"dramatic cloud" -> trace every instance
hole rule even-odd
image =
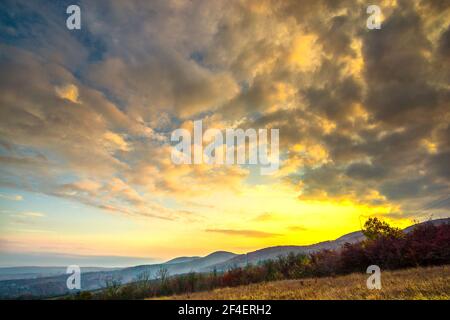
[[[47,194],[127,216],[145,216],[161,220],[194,219],[197,211],[221,215],[221,193],[233,193],[238,200],[246,191],[261,185],[285,184],[295,191],[297,201],[346,200],[359,204],[389,206],[397,217],[424,217],[432,209],[436,215],[448,215],[448,202],[429,207],[450,193],[450,52],[449,4],[444,1],[379,1],[384,15],[381,30],[367,30],[366,2],[355,0],[249,1],[157,1],[131,0],[106,2],[82,1],[83,22],[81,31],[70,31],[65,28],[64,6],[32,1],[5,1],[0,7],[2,13],[0,55],[0,186]],[[191,126],[196,119],[202,119],[207,127],[280,128],[281,168],[272,178],[260,179],[251,168],[243,166],[176,166],[170,160],[170,133],[175,128]],[[255,237],[272,237],[277,233],[248,230],[209,229],[209,232]],[[259,216],[259,222],[273,218],[267,213]]]

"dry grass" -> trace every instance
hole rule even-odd
[[[296,280],[277,281],[230,288],[223,288],[208,292],[200,292],[187,295],[181,295],[166,297],[162,299],[196,299],[200,300],[231,299],[276,299],[280,300],[287,299],[302,299],[306,300],[329,299],[335,300],[350,299],[439,299],[450,300],[450,265],[437,267],[419,268],[395,271],[386,271],[381,273],[382,290],[367,290],[366,281],[369,275],[363,274],[352,274],[344,276]]]

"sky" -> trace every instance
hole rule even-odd
[[[366,27],[368,2],[359,0],[216,1],[178,0],[78,1],[4,0],[0,6],[0,266],[70,264],[71,260],[85,265],[126,265],[167,260],[177,256],[205,255],[218,249],[241,253],[276,245],[304,245],[332,239],[360,229],[366,218],[376,216],[400,228],[419,221],[450,216],[450,9],[448,1],[402,0],[370,1],[382,8],[381,29],[370,30]],[[273,175],[262,175],[253,165],[175,165],[171,160],[171,133],[178,128],[192,130],[195,120],[201,120],[205,128],[279,129],[280,167]],[[66,8],[72,3],[81,7],[81,30],[66,29]]]

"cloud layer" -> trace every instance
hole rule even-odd
[[[38,192],[74,200],[109,212],[168,220],[195,220],[196,199],[226,191],[234,192],[236,197],[260,182],[247,167],[177,166],[170,162],[170,131],[179,127],[189,128],[194,120],[201,119],[210,127],[279,128],[282,160],[280,172],[266,184],[284,183],[294,190],[299,201],[347,199],[369,205],[391,205],[393,217],[422,217],[429,214],[448,215],[450,186],[450,46],[449,5],[444,1],[379,1],[384,16],[381,30],[366,30],[365,2],[355,0],[333,1],[150,1],[132,0],[124,2],[81,2],[83,20],[81,32],[65,30],[64,5],[44,5],[38,1],[5,1],[1,4],[0,85],[0,182],[2,187]],[[208,231],[262,237],[272,234],[248,230],[230,230],[225,227]],[[214,211],[221,206],[216,200]]]

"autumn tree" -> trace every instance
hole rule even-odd
[[[399,228],[391,227],[388,223],[377,218],[373,217],[368,219],[365,223],[362,232],[368,239],[372,240],[377,239],[381,237],[394,238],[400,238],[404,236],[403,232]]]

